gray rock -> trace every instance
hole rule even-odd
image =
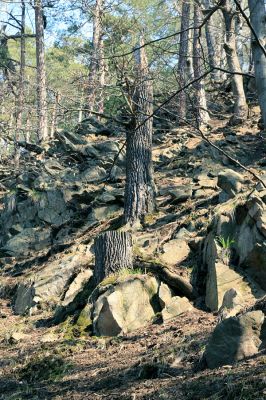
[[[217,326],[212,334],[205,351],[205,357],[209,368],[217,368],[224,365],[231,365],[239,361],[258,353],[261,342],[260,338],[262,330],[262,326],[265,318],[262,311],[253,311],[239,316],[226,319],[219,324]]]
[[[233,288],[243,297],[243,306],[265,295],[266,283],[266,243],[257,225],[263,215],[260,209],[262,204],[249,197],[244,203],[243,199],[237,207],[235,199],[216,207],[213,220],[210,225],[208,235],[204,242],[202,266],[205,269],[201,273],[207,274],[206,293],[206,304],[211,310],[216,311],[221,307],[225,292]],[[260,207],[256,206],[260,203]]]
[[[223,190],[231,197],[234,197],[236,193],[240,192],[242,188],[243,179],[242,175],[241,175],[233,170],[229,169],[226,169],[218,174],[218,180],[217,185]]]
[[[92,253],[78,252],[75,254],[68,254],[58,260],[53,261],[49,263],[39,272],[33,275],[29,275],[25,278],[25,282],[19,285],[17,291],[15,300],[14,311],[16,314],[35,313],[43,303],[53,305],[58,304],[60,300],[68,294],[66,301],[71,301],[71,296],[73,296],[78,285],[74,284],[73,279],[81,269],[87,267],[92,258]],[[69,286],[70,282],[72,282],[73,284],[70,289]],[[76,281],[77,284],[81,284],[81,282]]]
[[[183,202],[187,200],[192,197],[192,188],[189,186],[182,186],[184,187],[174,188],[169,188],[168,192],[172,197],[176,203]]]
[[[181,239],[174,239],[165,243],[162,248],[162,253],[159,254],[159,260],[164,264],[170,266],[174,266],[179,264],[183,261],[188,257],[190,253],[190,249],[186,241]]]
[[[244,301],[243,298],[240,293],[238,293],[234,288],[230,288],[232,289],[227,290],[224,295],[222,305],[218,312],[221,318],[221,320],[234,316],[239,312],[240,312],[243,306]]]
[[[102,207],[94,208],[90,214],[89,215],[89,221],[93,222],[102,221],[108,218],[110,218],[116,215],[121,208],[121,207],[115,204],[111,205]]]
[[[106,173],[105,169],[99,166],[94,166],[96,167],[86,169],[81,175],[81,180],[88,183],[94,183],[98,181],[100,181],[106,178]]]
[[[193,306],[190,304],[189,300],[185,297],[174,296],[168,303],[166,303],[165,307],[162,311],[162,315],[163,319],[164,322],[168,320],[178,316],[186,312],[191,311],[193,310]]]
[[[142,327],[150,323],[157,310],[152,305],[155,297],[157,296],[159,285],[158,281],[154,277],[143,275],[134,277],[130,276],[125,280],[114,285],[109,286],[105,292],[97,299],[94,305],[93,316],[93,330],[95,335],[102,336],[114,336],[126,333]]]
[[[38,216],[40,220],[45,222],[53,226],[59,227],[64,224],[70,220],[73,214],[72,210],[67,209],[64,199],[63,195],[60,191],[56,190],[50,190],[44,193],[43,192],[41,199],[39,200],[37,205],[38,209]]]
[[[244,301],[255,299],[252,294],[252,289],[242,276],[227,265],[218,262],[213,265],[209,265],[208,276],[207,274],[206,293],[205,302],[208,308],[213,311],[218,310],[222,305],[225,293],[229,290],[233,288],[239,292],[243,297]]]
[[[71,283],[68,288],[64,296],[63,300],[61,304],[64,307],[68,306],[83,289],[85,285],[89,282],[93,275],[93,271],[90,269],[85,269],[80,272],[79,272],[75,278]]]
[[[159,289],[158,295],[159,297],[159,301],[162,308],[162,309],[168,304],[171,302],[173,296],[174,296],[173,292],[165,283],[161,282]]]
[[[124,179],[125,179],[125,172],[118,166],[116,165],[112,168],[110,177],[111,181],[115,182],[120,181]]]
[[[102,154],[104,155],[105,154],[111,153],[115,154],[118,153],[120,148],[119,143],[113,140],[108,140],[110,141],[105,141],[99,142],[94,144],[94,148]]]
[[[9,240],[6,243],[1,249],[7,255],[14,257],[25,257],[30,255],[31,253],[45,249],[51,245],[51,230],[47,228],[40,229],[36,228],[24,228],[21,232],[14,236]]]

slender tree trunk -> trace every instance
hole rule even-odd
[[[236,39],[235,32],[235,10],[230,0],[224,0],[223,3],[222,10],[224,18],[226,31],[226,37],[224,45],[227,61],[228,67],[231,72],[242,72],[240,65],[239,60],[237,53]],[[231,124],[238,124],[246,120],[248,113],[248,108],[245,95],[243,81],[243,77],[240,75],[233,74],[231,79],[232,83],[232,87],[234,99],[234,115],[231,119]]]
[[[179,50],[178,69],[179,77],[179,82],[180,88],[184,86],[186,82],[187,63],[189,34],[188,27],[189,29],[190,6],[190,0],[183,0],[182,6],[181,27],[180,41]],[[179,121],[179,123],[183,123],[186,118],[187,114],[187,109],[186,94],[183,90],[179,95],[177,99],[177,114]]]
[[[99,111],[99,103],[101,108],[103,108],[103,95],[101,89],[98,93],[100,83],[104,86],[104,81],[99,81],[102,79],[104,80],[103,49],[103,30],[102,21],[104,0],[96,0],[93,22],[93,52],[91,61],[90,66],[90,71],[88,79],[88,86],[87,101],[88,115],[91,115],[91,111]]]
[[[60,99],[60,95],[58,91],[57,93],[56,91],[55,96],[53,109],[51,123],[50,137],[53,138],[54,138],[54,134],[57,128],[57,119],[58,107]]]
[[[127,232],[109,231],[100,235],[95,241],[95,261],[94,276],[97,285],[106,277],[111,274],[117,273],[123,268],[133,268],[132,238],[130,233]]]
[[[20,65],[19,86],[18,102],[17,117],[17,127],[18,135],[22,128],[22,117],[24,101],[24,91],[25,69],[25,61],[26,53],[25,32],[25,22],[26,10],[25,1],[21,0],[21,37],[20,58]]]
[[[47,107],[47,95],[46,82],[45,59],[44,34],[44,28],[43,11],[42,0],[34,0],[35,10],[36,41],[36,53],[37,75],[37,103],[38,125],[37,134],[40,141],[48,139],[48,130]]]
[[[253,36],[252,41],[252,50],[254,63],[256,84],[258,95],[259,102],[261,110],[264,127],[266,127],[266,57],[258,43],[256,39]],[[261,44],[265,47],[266,41],[266,17],[265,0],[249,0],[250,17],[251,23]]]
[[[103,114],[104,112],[104,95],[105,75],[105,70],[104,51],[104,43],[102,37],[100,41],[100,47],[99,45],[100,50],[99,67],[99,93],[98,112]]]
[[[25,127],[25,139],[26,143],[30,142],[30,138],[31,124],[31,112],[29,109],[29,113],[28,111]]]
[[[219,66],[219,56],[216,48],[216,44],[215,35],[217,34],[217,30],[214,30],[213,26],[214,22],[213,17],[212,17],[206,22],[205,27],[206,40],[207,46],[209,63],[211,67]],[[210,74],[214,82],[219,80],[219,71],[215,70]],[[211,5],[210,0],[204,0],[203,2],[204,6],[207,10],[211,9]]]
[[[208,123],[209,119],[209,114],[207,110],[207,105],[205,88],[203,79],[202,79],[194,84],[195,92],[195,104],[196,112],[197,124],[199,128],[203,128]],[[194,29],[193,48],[193,55],[194,77],[195,79],[199,78],[203,73],[202,66],[202,56],[203,58],[202,50],[200,42],[199,31],[198,29]],[[195,27],[199,26],[202,18],[202,14],[199,6],[196,2],[194,5],[194,25]]]
[[[235,30],[237,46],[237,53],[239,60],[241,70],[243,70],[245,64],[244,49],[244,44],[246,41],[247,40],[243,38],[243,20],[239,15],[236,19],[235,17]]]
[[[127,132],[126,169],[126,178],[125,197],[124,216],[125,222],[132,225],[139,220],[142,221],[145,215],[154,211],[155,207],[155,188],[153,178],[152,151],[152,136],[153,120],[152,116],[153,110],[153,88],[151,79],[149,74],[148,63],[144,46],[142,48],[135,51],[136,63],[136,86],[133,98],[133,104],[135,116],[135,129]],[[140,45],[145,42],[141,38]]]

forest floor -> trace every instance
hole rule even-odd
[[[226,366],[214,370],[204,369],[201,360],[209,335],[217,324],[218,318],[216,314],[197,309],[192,314],[186,314],[162,324],[157,321],[143,329],[115,338],[98,338],[93,336],[67,337],[62,325],[49,327],[41,322],[51,316],[48,311],[36,316],[18,316],[13,314],[10,299],[0,299],[0,400],[20,400],[24,399],[37,400],[85,399],[94,400],[156,400],[160,399],[175,400],[202,400],[206,399],[259,400],[266,399],[266,352],[241,362],[233,366]],[[254,120],[250,120],[247,125],[236,128],[227,128],[224,121],[213,121],[214,128],[208,138],[226,150],[248,167],[256,169],[261,176],[266,172],[259,165],[265,165],[265,138],[259,133]],[[202,139],[191,135],[186,144],[187,156],[173,162],[166,159],[164,169],[170,171],[173,177],[177,168],[184,172],[180,182],[186,183],[187,172],[193,177],[195,161],[199,165],[203,164],[204,152],[212,152],[211,147],[204,147],[197,153],[192,153],[203,143]],[[175,213],[183,211],[191,216],[191,202],[179,205],[168,204],[166,212]],[[157,183],[167,184],[167,179],[160,176],[162,170],[156,170]],[[161,145],[157,147],[157,152],[168,150],[167,136]],[[251,184],[256,184],[248,174],[238,169],[242,173],[249,178]],[[206,221],[209,219],[208,204],[204,206],[207,210]],[[161,203],[163,207],[165,201],[163,197]]]
[[[192,314],[186,314],[162,325],[154,324],[124,336],[113,338],[86,337],[68,340],[55,328],[36,328],[36,317],[20,317],[12,315],[8,306],[0,305],[6,318],[1,319],[1,337],[5,331],[6,338],[0,345],[1,357],[0,364],[1,368],[0,381],[1,392],[0,398],[4,400],[26,399],[35,400],[49,399],[58,400],[64,399],[73,400],[84,399],[97,400],[101,399],[116,400],[155,400],[159,399],[178,400],[228,399],[261,400],[266,399],[266,353],[239,363],[234,366],[226,366],[214,370],[202,369],[200,361],[209,335],[217,323],[217,316],[198,310]],[[17,341],[7,334],[16,326],[25,327],[22,341]]]

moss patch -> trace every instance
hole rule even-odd
[[[91,332],[92,322],[88,315],[89,315],[89,313],[87,307],[85,307],[81,312],[76,320],[74,320],[70,317],[65,320],[64,322],[59,325],[59,329],[64,335],[64,339],[69,340],[75,340],[81,337],[87,336]]]
[[[108,286],[106,285],[111,285],[117,283],[118,280],[122,280],[125,278],[126,278],[131,275],[136,275],[143,274],[143,272],[139,269],[122,268],[122,269],[117,272],[118,273],[111,274],[104,279],[99,285],[101,287]]]
[[[66,372],[70,371],[71,364],[67,362],[60,356],[49,355],[44,357],[36,357],[30,360],[19,372],[19,376],[21,380],[26,380],[29,384],[37,381],[54,381],[58,380],[64,376]]]

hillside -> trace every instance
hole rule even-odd
[[[249,312],[265,313],[265,302],[255,303],[265,295],[265,188],[254,176],[226,157],[225,153],[238,160],[266,184],[265,134],[258,131],[258,108],[254,107],[246,124],[230,128],[228,119],[212,120],[205,137],[224,152],[222,153],[208,144],[191,128],[179,128],[156,126],[153,138],[153,152],[157,201],[157,211],[146,215],[144,225],[133,231],[133,272],[127,270],[103,283],[99,290],[103,297],[123,290],[123,285],[155,279],[161,289],[166,287],[172,299],[188,298],[185,308],[178,313],[167,307],[165,295],[158,291],[160,306],[148,323],[133,329],[128,321],[117,335],[99,335],[100,325],[90,321],[87,302],[96,301],[89,295],[99,296],[91,280],[94,266],[94,239],[104,232],[121,229],[125,180],[125,152],[123,148],[124,128],[90,119],[85,120],[72,132],[59,130],[53,141],[25,148],[18,168],[9,160],[2,160],[0,171],[2,189],[1,208],[1,259],[0,301],[1,373],[0,377],[1,399],[150,399],[266,399],[266,330],[262,320],[259,334],[253,324],[253,333],[257,338],[256,350],[248,344],[243,356],[231,363],[222,362],[220,367],[210,368],[206,347],[217,324],[236,319]],[[232,289],[236,291],[238,302],[229,307],[224,304],[224,294]],[[134,317],[142,321],[145,311],[138,309]],[[130,293],[133,304],[138,296],[138,291]],[[216,256],[210,248],[215,245]]]

